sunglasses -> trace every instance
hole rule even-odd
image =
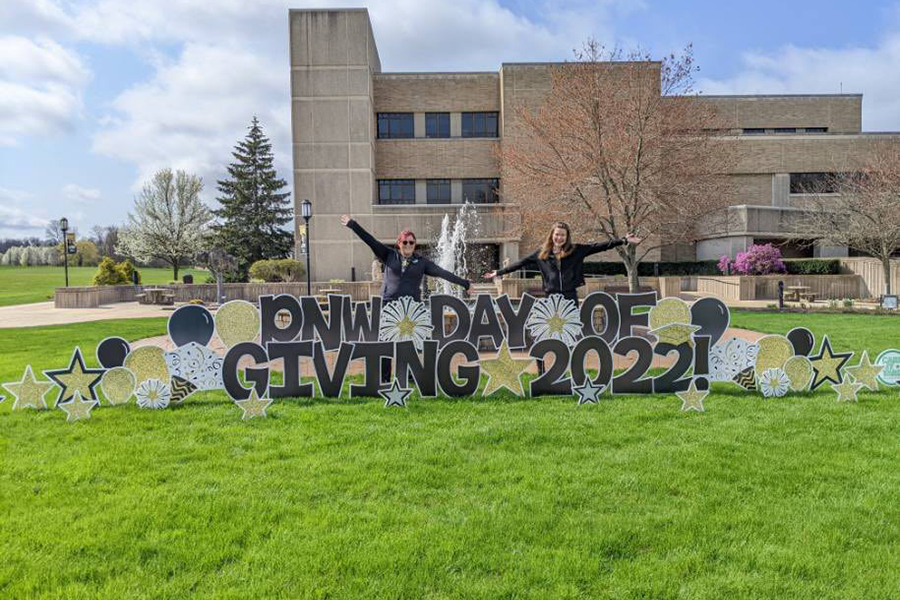
[[[416,241],[413,241],[405,240],[401,242],[401,245],[406,246],[414,246],[416,245]]]

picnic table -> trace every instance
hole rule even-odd
[[[785,299],[789,301],[799,302],[803,299],[814,303],[816,296],[812,292],[811,294],[809,286],[796,285],[794,286],[786,286],[785,289],[786,290]]]
[[[157,305],[174,305],[174,293],[170,290],[166,288],[145,288],[142,293],[135,296],[140,304]]]

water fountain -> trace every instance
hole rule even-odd
[[[466,254],[467,240],[477,236],[480,226],[480,218],[473,204],[466,202],[460,206],[455,218],[451,220],[450,214],[445,214],[442,220],[440,233],[434,245],[434,261],[443,268],[465,278],[467,271]],[[453,295],[459,297],[463,291],[457,286],[442,280],[438,280],[439,289],[440,293]]]

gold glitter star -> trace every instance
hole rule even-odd
[[[76,347],[74,351],[68,367],[64,369],[50,370],[45,370],[44,374],[62,388],[55,403],[64,402],[73,397],[75,392],[79,392],[82,397],[97,401],[97,396],[94,389],[99,382],[104,371],[103,369],[86,369],[81,353],[80,348]]]
[[[847,377],[844,381],[839,384],[831,384],[832,389],[838,394],[837,402],[858,402],[857,393],[860,388],[864,387],[864,384],[859,382],[854,381],[852,377]]]
[[[514,359],[510,354],[507,341],[504,339],[496,357],[492,359],[482,359],[481,364],[482,370],[488,375],[488,381],[481,395],[487,396],[501,388],[505,388],[520,397],[525,395],[520,376],[530,364],[532,359]]]
[[[14,410],[27,408],[42,409],[48,408],[43,396],[56,385],[52,382],[48,381],[39,381],[35,380],[31,366],[27,365],[22,378],[19,382],[4,383],[2,385],[15,399],[12,409]]]
[[[256,417],[267,417],[266,410],[273,400],[270,398],[259,398],[255,388],[252,387],[249,398],[242,400],[236,400],[235,403],[243,411],[242,420],[250,419]]]
[[[870,390],[874,391],[878,391],[878,383],[877,378],[885,367],[882,365],[876,365],[871,363],[867,354],[867,351],[863,351],[860,361],[856,366],[846,368],[846,371],[853,376],[854,380],[862,384]]]
[[[852,352],[840,353],[835,354],[832,349],[827,334],[823,339],[819,355],[810,358],[814,372],[813,379],[810,389],[814,391],[827,380],[834,384],[840,384],[843,380],[841,370],[854,354]]]
[[[682,400],[682,411],[694,410],[698,412],[706,412],[702,402],[709,394],[708,390],[699,391],[696,387],[696,381],[692,380],[687,391],[680,392],[676,392],[676,396]]]
[[[99,402],[95,400],[83,400],[79,391],[75,390],[73,397],[69,401],[62,403],[58,403],[56,406],[66,412],[67,415],[66,422],[72,422],[91,418],[91,411]]]

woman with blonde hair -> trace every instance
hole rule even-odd
[[[628,243],[636,244],[642,240],[630,233],[623,238],[606,242],[587,244],[576,244],[572,242],[570,228],[566,223],[559,221],[552,224],[544,242],[539,250],[521,260],[501,269],[484,274],[484,278],[490,279],[523,269],[537,270],[541,272],[544,291],[547,295],[560,294],[578,304],[577,288],[584,285],[583,263],[587,257]]]

